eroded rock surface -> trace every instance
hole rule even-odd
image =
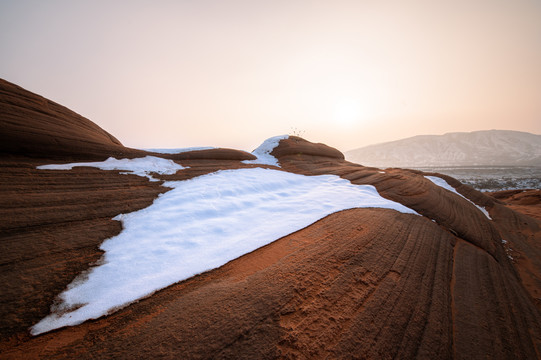
[[[533,213],[525,215],[522,208],[512,208],[510,197],[483,194],[446,176],[401,169],[375,169],[347,162],[338,150],[295,137],[283,140],[272,153],[278,160],[282,170],[308,175],[336,174],[356,184],[373,184],[381,195],[416,210],[422,217],[384,209],[353,209],[335,213],[301,230],[232,261],[222,267],[180,282],[106,317],[31,338],[27,329],[46,315],[57,294],[101,256],[98,244],[122,230],[119,223],[110,219],[116,215],[147,207],[166,188],[145,178],[90,168],[76,168],[70,171],[36,170],[37,165],[56,162],[64,156],[65,162],[126,154],[131,157],[149,153],[125,148],[113,138],[90,125],[85,132],[74,131],[65,135],[69,144],[86,144],[83,152],[78,145],[52,149],[47,142],[33,148],[17,146],[15,138],[3,144],[0,175],[1,207],[0,240],[2,245],[0,276],[3,290],[0,294],[0,353],[2,358],[175,358],[198,359],[225,358],[247,359],[283,358],[300,359],[323,358],[411,359],[538,358],[541,352],[540,278],[541,224],[535,217],[537,204],[520,203]],[[65,117],[76,124],[82,118],[65,110],[46,115],[24,90],[3,84],[0,100],[0,124],[32,129],[23,134],[3,133],[3,137],[17,136],[33,145],[40,130],[31,120],[44,125],[46,134],[59,131],[58,118]],[[258,166],[240,161],[254,158],[251,154],[231,149],[214,149],[174,155],[151,154],[171,159],[188,168],[171,175],[153,175],[160,180],[183,180],[218,170]],[[439,175],[464,196],[489,212],[491,220],[469,201],[432,183],[425,175]]]

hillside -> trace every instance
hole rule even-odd
[[[447,133],[443,135],[423,135],[385,143],[368,146],[346,152],[346,158],[350,161],[368,166],[389,167],[474,166],[541,166],[541,135],[515,131],[495,130],[484,131]]]
[[[402,169],[382,170],[348,162],[338,150],[293,136],[275,137],[250,154],[232,149],[211,149],[162,155],[126,148],[105,136],[88,142],[89,133],[70,126],[64,135],[57,122],[79,123],[80,117],[64,108],[45,118],[29,110],[36,95],[0,82],[0,106],[12,109],[0,111],[0,121],[32,129],[28,143],[53,133],[80,145],[67,154],[63,144],[51,142],[36,155],[32,146],[5,145],[0,160],[0,240],[3,248],[0,257],[0,359],[59,359],[158,358],[179,359],[300,359],[327,358],[406,359],[539,358],[541,347],[541,222],[535,218],[539,213],[539,194],[500,193],[491,198],[445,175]],[[207,263],[209,257],[188,251],[218,245],[214,254],[228,256],[231,240],[238,234],[250,236],[238,238],[235,248],[256,246],[240,255],[235,252],[226,262],[155,288],[156,292],[113,304],[128,291],[115,292],[117,285],[103,289],[101,279],[87,297],[71,302],[66,289],[78,289],[81,284],[91,283],[99,270],[123,261],[135,270],[117,269],[104,280],[114,284],[148,285],[170,276],[169,269],[186,264]],[[106,316],[89,316],[76,326],[68,317],[93,304],[95,292],[100,303],[112,301]],[[299,229],[276,236],[266,243],[252,244],[261,234],[298,221]],[[299,220],[313,212],[314,203],[328,213],[305,225]],[[361,196],[357,206],[350,203],[352,195],[332,192],[338,185]],[[35,325],[48,318],[62,321],[37,331]],[[25,120],[8,104],[17,101]],[[103,159],[117,154],[125,154],[125,160]],[[378,201],[365,205],[368,193]],[[187,224],[202,224],[191,229],[181,223],[187,219]],[[129,258],[136,251],[141,258]],[[337,211],[339,201],[347,202]],[[182,251],[174,254],[180,242]],[[120,244],[120,256],[114,247]]]

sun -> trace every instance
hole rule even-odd
[[[360,119],[361,113],[361,106],[360,102],[354,99],[350,98],[344,98],[334,103],[333,110],[333,123],[344,126],[350,126],[356,123]]]

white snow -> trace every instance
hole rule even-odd
[[[279,144],[280,140],[286,139],[290,136],[286,135],[281,135],[270,138],[266,140],[257,148],[251,153],[257,157],[257,160],[245,160],[241,162],[248,164],[256,164],[271,165],[275,166],[280,167],[278,161],[275,157],[270,154]]]
[[[143,158],[127,159],[116,159],[111,157],[102,162],[87,162],[64,164],[41,165],[37,167],[38,169],[51,170],[70,170],[74,167],[95,167],[104,170],[124,170],[128,173],[144,177],[148,177],[151,181],[159,181],[151,176],[150,173],[165,174],[174,174],[179,170],[185,169],[186,168],[170,160],[151,156],[147,156]]]
[[[141,149],[143,150],[151,152],[167,154],[176,154],[193,151],[199,151],[204,150],[217,149],[214,147],[190,147],[188,148],[166,148],[146,149]]]
[[[284,236],[301,229],[330,214],[345,209],[363,207],[374,207],[391,209],[410,214],[419,214],[400,204],[381,197],[372,185],[353,185],[349,181],[334,175],[305,176],[272,169],[253,168],[220,171],[188,180],[167,182],[163,185],[173,188],[155,200],[151,206],[135,212],[118,215],[115,219],[122,221],[123,230],[119,235],[104,241],[100,248],[106,252],[99,264],[72,282],[64,292],[59,295],[59,305],[51,308],[52,313],[31,328],[31,333],[35,335],[65,326],[72,326],[110,313],[158,290],[202,272],[215,268]]]
[[[435,184],[460,196],[468,201],[475,206],[490,220],[492,220],[488,212],[485,208],[478,205],[458,192],[457,193],[456,189],[449,184],[443,179],[439,177],[433,176],[426,176],[424,177],[431,181]]]

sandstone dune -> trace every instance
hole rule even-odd
[[[131,358],[237,359],[312,358],[410,359],[541,358],[541,229],[539,192],[483,194],[447,176],[402,169],[376,169],[347,162],[338,150],[293,136],[281,141],[271,154],[279,160],[282,170],[307,175],[336,174],[356,184],[374,185],[382,196],[415,210],[421,217],[386,209],[353,209],[334,213],[303,229],[212,270],[173,285],[105,317],[32,337],[27,329],[47,315],[56,297],[73,279],[101,257],[100,242],[121,232],[120,222],[110,220],[116,215],[144,208],[168,189],[145,178],[92,168],[75,168],[69,171],[37,170],[37,165],[93,159],[102,160],[110,156],[138,157],[152,153],[126,148],[99,127],[67,109],[2,80],[0,84],[0,121],[2,141],[0,151],[0,213],[1,268],[0,319],[0,357],[8,359]],[[240,162],[256,158],[252,154],[232,149],[211,149],[177,154],[151,154],[171,159],[188,168],[173,175],[152,175],[160,180],[184,180],[219,170],[261,166]],[[440,187],[424,176],[440,176],[470,201]],[[475,205],[485,208],[490,213],[490,220]]]

